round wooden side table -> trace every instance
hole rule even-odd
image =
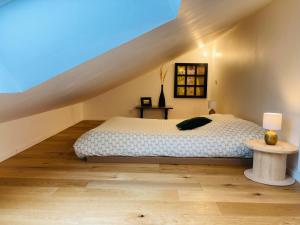
[[[286,175],[286,167],[287,155],[295,153],[298,151],[297,147],[288,143],[280,141],[275,145],[267,145],[264,140],[252,140],[245,142],[246,146],[254,151],[253,160],[253,168],[244,171],[244,175],[248,178],[256,182],[257,182],[269,185],[284,186],[291,185],[296,181],[291,177]]]

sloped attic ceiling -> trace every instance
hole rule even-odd
[[[133,78],[197,46],[197,42],[207,39],[216,37],[218,33],[230,28],[241,19],[249,15],[270,2],[271,0],[201,0],[184,0],[181,4],[180,12],[177,18],[157,28],[134,39],[97,57],[55,77],[29,90],[22,93],[12,94],[0,94],[0,122],[10,120],[64,106],[78,102],[94,96]]]

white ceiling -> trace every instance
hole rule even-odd
[[[191,49],[196,47],[198,42],[204,40],[209,40],[216,37],[220,33],[230,28],[243,18],[248,16],[272,1],[270,0],[183,0],[178,18],[152,31],[145,34],[130,42],[112,50],[92,60],[77,67],[25,92],[16,94],[0,94],[0,122],[6,121],[42,112],[75,103],[79,102],[104,92],[111,88],[142,74],[163,63]]]

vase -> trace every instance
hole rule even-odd
[[[161,85],[161,90],[159,98],[159,105],[158,103],[159,107],[165,107],[166,106],[165,102],[165,98],[163,89],[163,85]]]

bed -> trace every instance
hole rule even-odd
[[[140,157],[144,159],[148,157],[166,159],[166,157],[176,159],[180,158],[184,159],[203,158],[252,158],[252,152],[242,143],[247,140],[263,138],[264,132],[263,128],[254,123],[229,115],[214,114],[206,117],[211,118],[212,122],[202,127],[191,130],[181,131],[177,129],[176,124],[183,120],[177,119],[171,119],[167,120],[115,117],[108,120],[96,128],[91,130],[84,134],[75,142],[74,147],[76,155],[82,159],[98,157],[104,159],[112,159],[112,157],[125,157],[125,162],[129,157],[134,158]]]

